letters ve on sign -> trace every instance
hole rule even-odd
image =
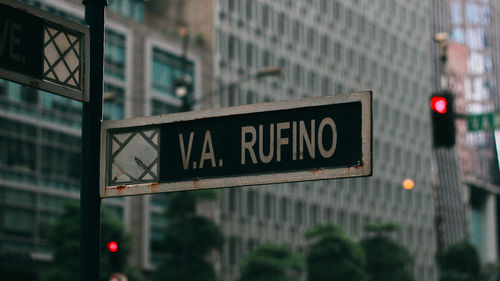
[[[160,192],[274,183],[371,175],[371,91],[284,102],[271,103],[213,110],[173,114],[127,120],[104,122],[102,131],[101,180],[101,196],[105,197]]]
[[[0,78],[5,79],[73,99],[87,102],[89,97],[89,82],[88,78],[89,72],[89,30],[87,26],[76,23],[15,0],[0,0]]]

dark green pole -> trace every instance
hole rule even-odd
[[[90,27],[90,98],[89,103],[83,103],[82,132],[82,167],[80,201],[80,281],[99,281],[100,252],[100,214],[101,200],[99,194],[99,169],[100,147],[100,132],[102,119],[103,68],[104,36],[104,17],[105,7],[107,4],[107,0],[82,0],[85,7],[85,23]]]

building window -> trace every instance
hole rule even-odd
[[[142,22],[144,18],[144,0],[111,0],[110,2],[109,9],[126,17],[134,20],[140,22]]]
[[[115,86],[105,82],[104,87],[104,103],[103,114],[104,120],[119,120],[124,119],[124,88]]]
[[[298,21],[294,21],[293,24],[292,33],[292,37],[294,41],[298,43],[300,40],[300,31],[301,27],[299,22]]]
[[[104,71],[107,76],[115,78],[121,80],[125,80],[125,62],[126,58],[125,45],[125,36],[111,30],[107,29],[106,31],[105,42],[104,65]]]
[[[333,212],[332,208],[328,207],[327,207],[324,212],[324,220],[328,222],[332,222],[334,221],[333,216]]]
[[[488,32],[485,30],[481,28],[470,28],[472,29],[468,29],[466,33],[467,37],[467,41],[468,47],[472,50],[481,50],[489,46]]]
[[[327,9],[327,0],[320,0],[320,12],[324,14],[326,14],[328,10]]]
[[[229,211],[232,212],[236,212],[237,204],[237,198],[238,200],[237,191],[234,189],[229,189],[228,193],[229,201],[228,203],[229,207]]]
[[[77,189],[79,185],[80,171],[80,143],[81,141],[79,137],[69,135],[46,129],[42,129],[41,134],[42,145],[40,156],[43,160],[41,164],[41,170],[42,176],[41,183],[44,185],[60,189],[72,188]]]
[[[452,2],[450,6],[451,14],[450,12],[451,24],[461,24],[463,20],[462,11],[462,7],[461,3],[457,2]]]
[[[485,6],[483,6],[477,3],[472,3],[470,2],[466,4],[465,12],[465,16],[468,24],[484,24],[488,22],[489,13],[489,9]]]
[[[310,221],[311,225],[316,225],[320,219],[320,217],[319,206],[315,204],[310,207]]]
[[[3,214],[1,217],[3,233],[8,234],[23,236],[33,236],[34,232],[34,211],[30,210],[19,209],[11,207],[7,208],[4,207],[1,213]]]
[[[322,95],[325,96],[330,94],[330,82],[328,78],[329,77],[323,77],[323,79],[321,81],[321,87]],[[340,93],[339,91],[338,93]]]
[[[299,201],[295,203],[295,222],[298,226],[299,225],[303,223],[304,203]]]
[[[264,4],[262,7],[262,26],[263,28],[267,28],[269,27],[270,19],[270,11],[269,6]]]
[[[288,199],[283,197],[280,201],[280,219],[281,221],[286,222],[288,218]]]
[[[252,20],[253,16],[253,0],[246,0],[246,16],[247,20]]]
[[[334,45],[334,56],[336,61],[339,62],[342,60],[342,54],[343,50],[342,46],[340,42],[335,42]]]
[[[9,125],[19,124],[21,126],[28,126],[26,125],[4,119],[0,119],[1,125],[7,127],[5,132],[9,132],[11,134],[5,135],[1,130],[0,146],[0,150],[2,153],[0,164],[4,164],[12,170],[12,172],[27,173],[34,172],[36,168],[36,150],[35,138],[27,138],[18,136],[16,130],[8,130]],[[16,132],[13,135],[12,132]],[[10,174],[6,174],[8,177]]]
[[[192,83],[192,87],[194,90],[194,62],[187,60],[183,60],[183,58],[155,47],[153,49],[152,78],[152,89],[157,93],[178,99],[173,91],[173,80],[187,74],[191,79]]]
[[[342,9],[341,4],[337,1],[335,1],[333,7],[333,13],[334,19],[338,22],[340,20],[342,11],[340,10]]]
[[[315,30],[311,28],[309,28],[306,35],[307,37],[307,46],[310,50],[314,49],[314,43],[316,35]]]
[[[228,39],[228,59],[229,61],[233,61],[235,58],[236,50],[236,46],[235,39],[233,35],[230,35]]]
[[[180,110],[181,109],[177,106],[173,105],[173,104],[158,100],[159,99],[152,98],[151,101],[151,115],[156,115],[168,113],[172,113],[179,112]]]
[[[252,67],[253,66],[254,56],[254,49],[252,44],[250,43],[248,43],[246,47],[246,63],[248,67]]]
[[[233,13],[235,10],[235,0],[228,0],[228,9],[229,13]]]
[[[230,237],[228,242],[229,260],[229,264],[233,265],[237,264],[238,260],[238,249],[239,239],[236,237]]]
[[[281,12],[278,16],[278,31],[280,35],[284,35],[285,33],[285,15],[282,13]]]
[[[247,213],[250,217],[251,216],[255,215],[255,207],[256,195],[254,191],[250,190],[249,190],[247,194]]]
[[[326,35],[322,35],[324,36],[321,36],[320,49],[320,51],[323,56],[327,56],[329,51],[329,40],[327,36]]]

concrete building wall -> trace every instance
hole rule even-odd
[[[404,228],[393,237],[409,247],[416,257],[415,272],[419,280],[435,280],[437,271],[434,262],[436,245],[433,224],[434,210],[432,193],[429,119],[427,113],[428,96],[431,91],[431,71],[429,51],[431,47],[428,16],[430,7],[426,1],[287,1],[239,1],[221,0],[216,2],[215,35],[215,75],[219,92],[219,107],[257,102],[282,100],[362,90],[374,90],[374,176],[370,178],[252,187],[223,190],[220,202],[222,226],[228,240],[222,252],[222,276],[224,280],[234,280],[238,275],[238,265],[248,251],[261,244],[269,242],[285,243],[302,253],[307,246],[302,236],[305,230],[320,222],[332,222],[340,224],[357,239],[364,237],[363,224],[373,221],[398,221]],[[284,74],[280,79],[272,78],[247,82],[231,92],[223,87],[244,75],[253,73],[263,66],[282,66]],[[400,183],[407,177],[414,179],[417,186],[411,191],[404,191]]]

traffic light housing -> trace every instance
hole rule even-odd
[[[187,76],[182,76],[184,77],[178,77],[173,79],[173,83],[172,83],[174,94],[175,96],[181,99],[182,103],[181,111],[183,112],[192,110],[191,97],[192,91],[193,91],[191,78]]]
[[[119,244],[115,241],[109,241],[106,245],[107,251],[106,251],[109,256],[109,262],[111,269],[115,272],[121,272],[124,266],[124,257],[121,252],[119,246]]]
[[[455,115],[453,107],[453,97],[451,93],[447,91],[432,94],[430,101],[433,141],[434,147],[451,147],[455,145]]]

